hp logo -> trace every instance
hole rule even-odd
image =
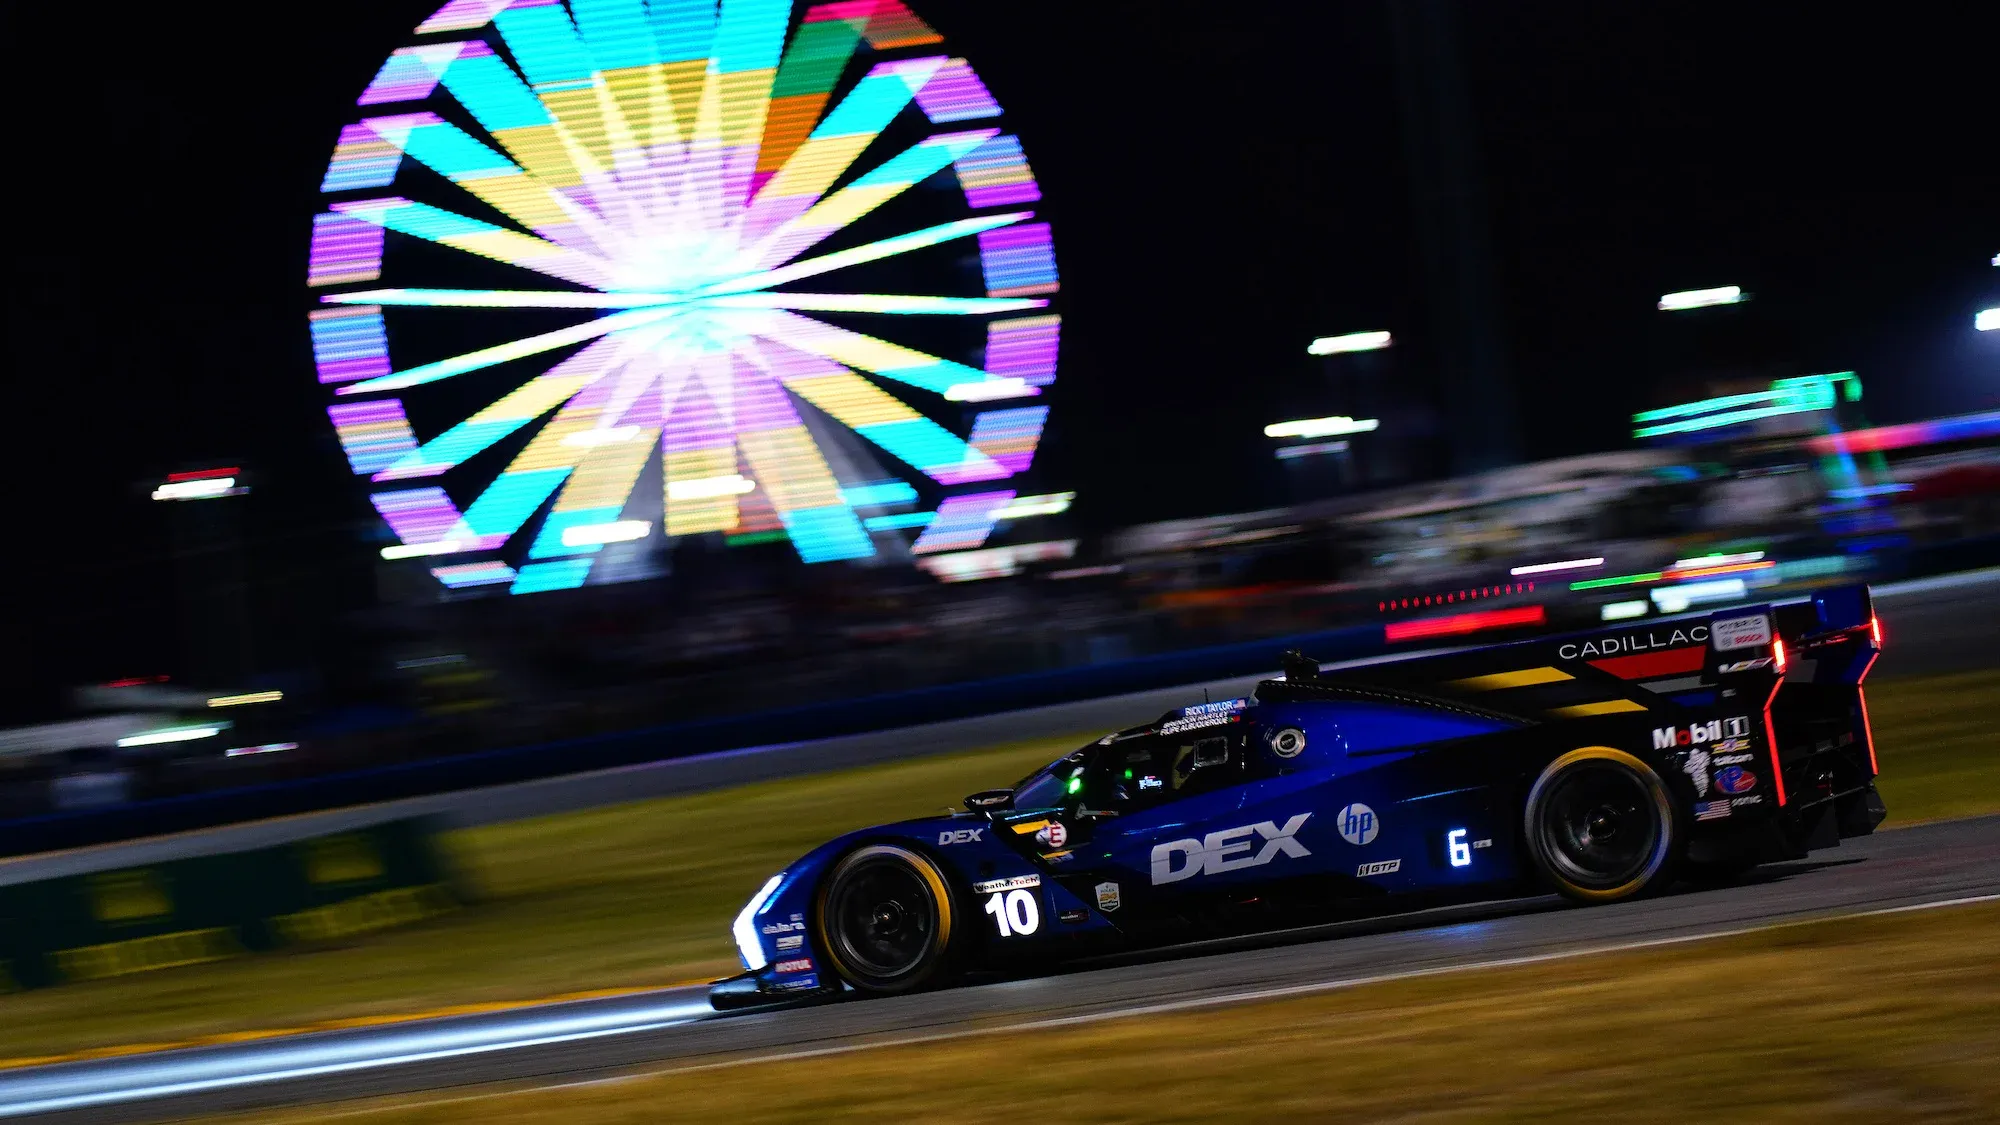
[[[1361,846],[1371,843],[1379,833],[1379,822],[1371,808],[1365,804],[1355,803],[1342,808],[1337,815],[1337,827],[1344,840],[1352,845]]]

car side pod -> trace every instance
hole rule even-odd
[[[839,995],[848,989],[843,983],[815,988],[775,991],[761,979],[762,970],[751,970],[717,982],[710,986],[708,997],[711,1007],[720,1013],[754,1007],[795,1006],[825,1000]]]

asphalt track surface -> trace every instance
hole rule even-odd
[[[137,1122],[224,1111],[308,1104],[401,1093],[422,1101],[490,1097],[511,1090],[852,1051],[1308,994],[1385,980],[1695,941],[1804,920],[2000,900],[2000,816],[1883,832],[1797,862],[1756,869],[1740,885],[1599,907],[1574,907],[1550,897],[1475,903],[1110,959],[1045,977],[1008,980],[886,1000],[853,1000],[724,1016],[708,1014],[700,990],[684,989],[492,1014],[0,1073],[0,1114],[70,1122]],[[501,1099],[490,1104],[495,1117],[507,1112]]]
[[[0,860],[0,885],[253,848],[415,816],[437,816],[446,827],[464,827],[897,760],[1040,739],[1087,738],[1156,718],[1164,711],[1206,698],[1225,699],[1249,694],[1263,676],[1251,676],[814,741],[752,747],[588,773],[242,824],[189,833]],[[1993,666],[2000,658],[1994,651],[1992,623],[2000,619],[2000,568],[1885,585],[1875,592],[1889,640],[1874,677],[1919,675]]]

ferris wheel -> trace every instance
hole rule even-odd
[[[324,178],[309,251],[310,339],[340,445],[396,540],[384,557],[420,559],[446,587],[501,586],[522,594],[640,576],[634,562],[666,538],[715,534],[731,545],[785,541],[805,563],[977,549],[1004,522],[1060,509],[1061,499],[1019,495],[1047,418],[1061,323],[1049,304],[1059,285],[1049,227],[1031,208],[1042,197],[1017,138],[997,125],[1001,110],[975,72],[898,0],[838,0],[794,13],[783,0],[450,0],[389,57],[358,100],[365,116],[343,129]]]

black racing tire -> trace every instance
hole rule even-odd
[[[921,853],[900,846],[883,844],[863,846],[840,859],[821,883],[816,906],[819,947],[840,977],[859,991],[880,994],[908,993],[941,983],[949,976],[954,922],[957,912],[950,888],[937,864]]]
[[[1530,855],[1542,876],[1563,896],[1583,903],[1606,903],[1664,890],[1676,877],[1685,848],[1685,832],[1665,783],[1652,768],[1629,752],[1596,745],[1571,751],[1552,761],[1535,782],[1524,805],[1524,829]]]

